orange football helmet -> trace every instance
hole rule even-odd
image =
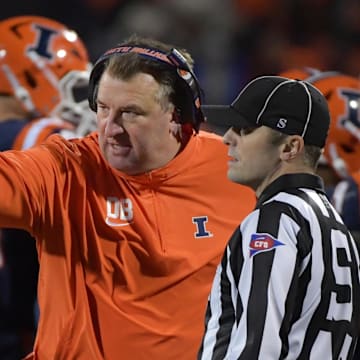
[[[280,76],[307,81],[311,83],[321,91],[327,99],[331,118],[330,128],[327,141],[325,146],[323,160],[332,167],[340,178],[344,178],[354,171],[360,170],[360,80],[356,78],[335,71],[323,72],[319,70],[311,68],[305,68],[301,69],[294,69],[282,72]]]
[[[76,125],[85,121],[91,122],[90,128],[95,126],[95,117],[89,109],[87,101],[87,89],[91,66],[86,48],[76,33],[57,21],[39,16],[17,16],[0,21],[0,94],[15,96],[20,102],[23,108],[33,117],[52,116],[57,116]]]

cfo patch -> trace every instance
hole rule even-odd
[[[254,234],[252,234],[249,246],[250,253],[250,257],[257,254],[257,253],[262,252],[269,251],[279,246],[284,245],[284,244],[279,241],[268,234],[258,233]]]

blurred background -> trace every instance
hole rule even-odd
[[[47,16],[62,22],[76,30],[85,42],[93,62],[104,50],[122,41],[132,33],[154,37],[188,49],[196,60],[195,70],[205,91],[205,103],[222,103],[231,101],[241,86],[254,76],[277,73],[282,70],[297,66],[310,66],[325,70],[339,70],[354,76],[360,75],[360,0],[141,0],[61,0],[57,1],[39,0],[17,0],[9,1],[2,8],[0,19],[16,15],[30,14]]]

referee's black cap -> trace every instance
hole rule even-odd
[[[300,135],[303,137],[305,144],[314,145],[322,148],[325,144],[330,124],[330,116],[327,101],[323,94],[311,84],[302,80],[294,80],[279,76],[262,76],[256,78],[248,83],[230,105],[203,105],[202,108],[209,123],[215,123],[224,127],[244,128],[264,125],[289,135]]]

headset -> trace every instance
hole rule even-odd
[[[102,55],[99,58],[94,65],[90,74],[88,98],[90,108],[95,112],[97,111],[97,93],[100,79],[105,69],[105,66],[109,58],[115,55],[119,55],[131,53],[136,53],[140,56],[167,65],[169,68],[174,70],[184,87],[186,93],[192,101],[191,107],[192,113],[191,125],[196,132],[198,133],[201,123],[205,121],[205,117],[201,109],[202,98],[203,92],[200,86],[199,82],[186,59],[179,50],[172,48],[169,54],[158,49],[144,46],[122,44],[109,49]],[[187,124],[190,121],[186,120]]]

